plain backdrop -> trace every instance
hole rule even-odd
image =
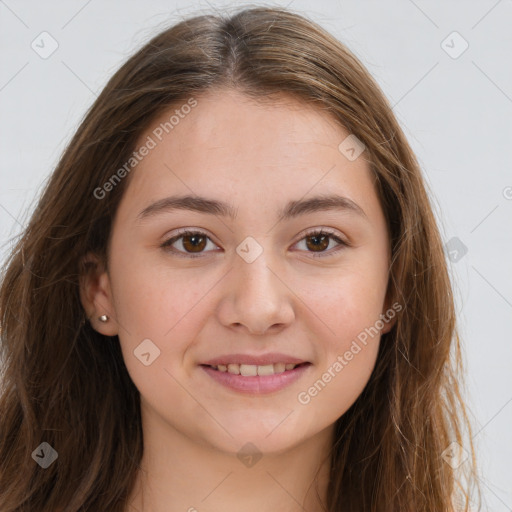
[[[421,0],[367,1],[289,0],[257,4],[287,6],[321,24],[358,56],[383,89],[422,166],[444,240],[456,297],[467,375],[466,399],[473,415],[473,426],[485,503],[481,509],[496,512],[512,511],[512,285],[512,175],[511,170],[512,114],[512,1],[431,1]],[[222,2],[73,0],[57,1],[0,0],[0,262],[4,261],[13,239],[28,219],[34,201],[85,112],[110,77],[132,52],[163,28],[197,11],[210,12],[234,3]]]

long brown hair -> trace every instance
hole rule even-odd
[[[139,136],[163,110],[215,87],[234,87],[263,102],[275,93],[286,93],[335,116],[341,125],[363,142],[391,235],[392,257],[388,292],[404,307],[391,331],[382,337],[377,362],[368,384],[351,408],[336,423],[328,497],[328,511],[398,512],[468,510],[470,491],[477,482],[470,424],[461,394],[463,375],[453,296],[442,243],[419,165],[382,91],[356,57],[341,43],[309,19],[282,8],[253,7],[229,14],[192,16],[155,36],[115,73],[87,113],[50,178],[28,224],[10,254],[3,273],[0,294],[1,350],[3,369],[0,403],[0,508],[2,512],[123,511],[134,482],[143,449],[139,394],[125,367],[118,339],[102,336],[87,323],[79,295],[80,278],[87,270],[81,259],[91,250],[108,265],[106,249],[115,212],[129,179],[122,180],[99,200],[94,192],[129,159]],[[58,459],[45,470],[33,461],[32,453],[45,441],[58,452]],[[453,441],[464,448],[471,457],[456,470],[441,456]]]

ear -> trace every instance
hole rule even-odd
[[[381,331],[381,334],[385,334],[389,332],[394,326],[396,324],[398,312],[403,308],[399,305],[395,305],[393,308],[394,303],[393,301],[394,295],[392,292],[391,287],[388,287],[384,304],[384,309],[381,317],[384,323],[384,327]]]
[[[115,310],[113,306],[110,278],[103,262],[93,253],[89,252],[81,261],[80,287],[80,299],[86,314],[93,328],[100,333],[109,336],[114,336],[118,334],[118,325],[116,319]],[[107,315],[109,319],[106,323],[99,320],[101,315]]]

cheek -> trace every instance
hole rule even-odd
[[[329,327],[329,331],[323,330],[326,335],[320,344],[322,353],[319,359],[322,361],[319,369],[321,373],[329,371],[331,376],[326,375],[324,380],[335,383],[330,387],[343,389],[343,394],[349,396],[358,390],[362,390],[373,369],[379,349],[380,336],[378,320],[380,311],[360,289],[348,295],[341,293],[332,298],[332,302],[326,302],[324,309],[326,322]]]
[[[298,398],[299,403],[306,407],[312,406],[327,423],[333,422],[346,412],[359,396],[369,380],[377,358],[380,340],[380,334],[376,324],[382,312],[386,281],[373,267],[370,273],[352,266],[350,270],[346,269],[331,280],[328,285],[309,294],[308,304],[317,315],[309,314],[309,318],[316,326],[310,325],[309,329],[316,334],[314,340],[317,350],[318,369],[310,382],[306,383]]]
[[[347,411],[361,394],[371,375],[377,359],[381,335],[375,325],[379,318],[380,310],[377,306],[379,301],[371,296],[371,289],[356,286],[360,281],[340,280],[341,286],[322,296],[316,296],[316,308],[320,313],[321,320],[315,320],[317,327],[314,327],[318,366],[310,381],[305,383],[297,398],[302,407],[311,408],[317,418],[322,418],[322,422],[326,425],[333,423]]]
[[[173,374],[180,381],[184,378],[182,365],[186,354],[193,346],[204,321],[206,297],[218,278],[193,277],[193,270],[178,272],[174,269],[149,264],[133,254],[123,257],[118,257],[112,265],[112,281],[115,285],[113,292],[117,317],[119,325],[119,337],[125,363],[132,380],[142,395],[158,401],[160,396],[172,397],[180,393],[179,386],[173,378]]]
[[[369,271],[356,268],[346,269],[336,274],[321,287],[313,288],[307,293],[308,303],[315,314],[322,331],[337,349],[343,350],[345,346],[350,345],[350,341],[366,329],[374,326],[382,312],[387,282],[384,273],[380,274],[373,268]]]
[[[304,412],[310,410],[316,418],[320,418],[324,425],[332,424],[347,412],[361,394],[369,380],[377,357],[379,341],[377,336],[367,348],[361,344],[357,347],[353,346],[347,351],[329,359],[327,363],[298,394],[297,399],[299,406],[305,408]]]
[[[168,341],[176,331],[180,330],[189,323],[189,317],[193,315],[195,307],[208,292],[214,283],[214,279],[209,279],[195,274],[193,269],[179,270],[165,264],[165,261],[156,263],[145,258],[142,252],[123,253],[118,249],[118,256],[112,267],[112,282],[116,284],[113,292],[115,299],[115,305],[119,323],[127,329],[130,338],[151,337],[161,341]]]

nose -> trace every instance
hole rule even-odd
[[[270,249],[263,251],[257,259],[249,263],[236,254],[234,258],[233,267],[224,280],[222,296],[217,312],[220,323],[232,329],[245,330],[249,333],[257,335],[278,332],[290,325],[295,316],[293,305],[294,292],[287,286],[281,267],[276,262],[267,257]]]

